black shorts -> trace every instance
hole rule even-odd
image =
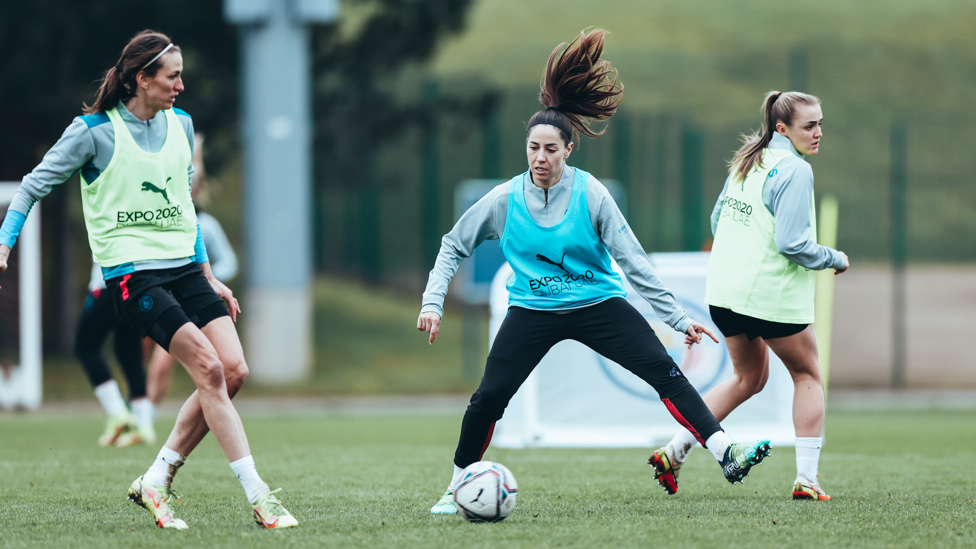
[[[139,331],[140,335],[147,335],[168,351],[173,336],[180,327],[190,321],[201,328],[215,319],[229,314],[221,298],[216,294],[196,262],[178,268],[139,271],[107,280],[106,285],[112,293],[113,302],[121,317]]]
[[[765,339],[779,338],[794,335],[804,330],[810,324],[797,324],[772,322],[740,314],[729,309],[709,305],[709,310],[712,320],[726,338],[745,333],[750,342],[758,337]]]

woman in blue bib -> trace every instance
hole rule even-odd
[[[522,383],[553,345],[564,339],[576,340],[618,363],[654,387],[672,415],[717,457],[729,482],[739,481],[769,453],[768,440],[750,444],[733,444],[695,390],[675,364],[642,315],[627,302],[621,278],[611,269],[611,254],[635,288],[667,325],[686,334],[686,344],[699,343],[703,334],[715,338],[705,327],[689,318],[655,274],[646,255],[605,187],[589,173],[566,165],[578,133],[594,138],[602,134],[588,127],[592,120],[607,120],[617,109],[623,92],[615,70],[601,57],[606,30],[583,32],[568,45],[560,43],[550,55],[539,98],[545,107],[528,122],[526,144],[529,170],[494,189],[469,209],[445,237],[425,291],[417,328],[428,333],[432,344],[439,332],[447,288],[460,263],[484,240],[496,239],[515,274],[509,283],[510,307],[491,348],[482,380],[464,415],[450,485],[430,511],[435,514],[456,514],[453,492],[463,468],[480,460],[489,444],[495,424]]]

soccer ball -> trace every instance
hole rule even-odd
[[[479,461],[465,468],[455,489],[454,496],[458,513],[470,522],[498,522],[507,517],[516,506],[517,484],[513,475],[504,465],[488,461]]]

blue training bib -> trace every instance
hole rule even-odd
[[[587,205],[587,183],[590,173],[566,166],[575,170],[569,207],[563,219],[553,227],[542,227],[529,215],[524,195],[528,172],[516,177],[511,181],[506,224],[500,243],[501,250],[515,272],[507,285],[509,292],[509,305],[541,310],[571,309],[591,305],[613,297],[622,297],[626,295],[620,276],[612,270],[608,252],[592,226]]]

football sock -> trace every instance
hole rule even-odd
[[[94,392],[103,408],[109,417],[115,416],[124,410],[126,407],[117,383],[115,380],[110,380],[101,384],[94,388]]]
[[[135,417],[136,423],[138,427],[152,427],[154,416],[154,407],[150,399],[146,397],[131,400],[131,409]]]
[[[451,482],[448,487],[448,490],[453,490],[459,480],[462,473],[463,473],[464,469],[454,465],[454,469],[452,474],[452,478]]]
[[[667,448],[674,460],[681,463],[685,460],[689,452],[690,452],[698,442],[688,429],[681,429],[668,444]]]
[[[144,476],[144,481],[150,484],[168,487],[172,485],[173,479],[178,470],[184,463],[186,456],[182,456],[177,452],[168,448],[163,446],[153,463]]]
[[[240,481],[245,491],[248,501],[252,503],[256,502],[258,498],[270,492],[268,485],[261,479],[256,470],[253,457],[249,455],[231,463],[230,466]]]
[[[715,433],[708,438],[705,445],[707,449],[711,452],[717,461],[721,463],[727,448],[732,444],[732,440],[730,438],[725,432],[720,430]]]
[[[820,451],[823,441],[823,437],[796,437],[795,441],[797,472],[797,476],[798,480],[804,480],[813,484],[817,484],[817,475]]]

